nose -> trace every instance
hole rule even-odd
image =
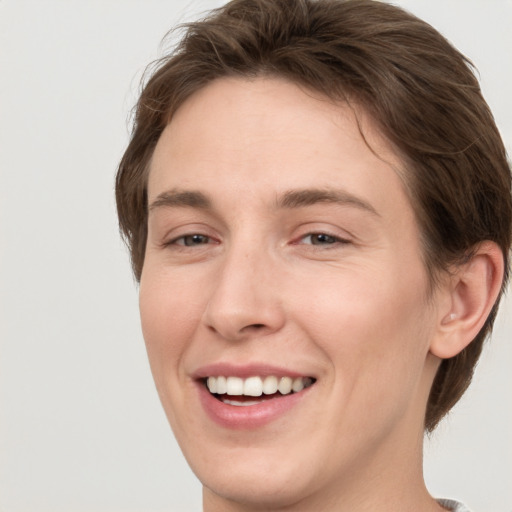
[[[212,293],[205,309],[203,320],[207,327],[226,340],[236,341],[254,337],[265,336],[279,331],[285,323],[285,316],[282,304],[278,270],[269,257],[264,251],[238,250],[234,249],[225,255],[218,271],[217,276],[213,281]]]

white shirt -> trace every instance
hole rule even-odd
[[[440,499],[439,498],[438,503],[449,510],[453,512],[472,512],[464,505],[456,501],[447,499]]]

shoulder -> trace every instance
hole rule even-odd
[[[439,498],[438,503],[452,512],[471,512],[466,506],[459,502],[453,500],[445,499],[440,499]]]

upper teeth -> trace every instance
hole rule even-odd
[[[299,378],[268,376],[264,377],[254,376],[244,379],[237,377],[211,376],[207,378],[207,387],[211,393],[220,394],[236,395],[257,396],[273,394],[278,391],[284,395],[294,392],[298,392],[312,384],[313,380],[308,377],[297,377]]]

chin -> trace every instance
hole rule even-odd
[[[250,466],[252,462],[248,461],[242,469],[239,464],[231,470],[211,472],[196,472],[204,487],[205,500],[218,497],[242,505],[251,506],[265,510],[290,507],[296,504],[311,493],[311,482],[307,482],[302,465],[288,471],[279,471],[277,467],[279,463],[278,459],[255,468]]]
[[[203,441],[193,444],[191,438],[181,439],[183,452],[192,470],[204,486],[205,499],[215,499],[220,498],[239,504],[249,505],[266,510],[283,507],[290,507],[313,495],[327,484],[324,480],[335,471],[327,471],[325,459],[319,467],[314,454],[322,449],[311,439],[311,443],[297,442],[293,436],[287,440],[282,437],[278,440],[275,432],[272,440],[256,436],[251,440],[247,438],[243,441],[237,440],[227,444],[203,437]]]

